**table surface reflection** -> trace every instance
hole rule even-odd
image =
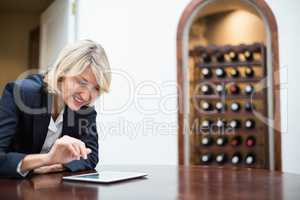
[[[132,171],[145,172],[149,174],[147,178],[137,179],[111,184],[102,184],[66,181],[61,180],[64,175],[70,175],[70,173],[60,173],[35,176],[29,179],[20,180],[4,179],[0,179],[0,200],[9,199],[42,200],[69,199],[75,200],[92,199],[184,199],[267,199],[300,199],[300,175],[276,172],[271,172],[266,170],[250,169],[228,169],[194,166],[187,167],[167,166],[102,166],[99,171],[103,170]]]

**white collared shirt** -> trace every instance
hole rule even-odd
[[[50,121],[48,128],[48,132],[46,138],[42,147],[41,153],[48,153],[55,142],[61,135],[63,126],[63,118],[64,108],[60,113],[54,123],[54,121],[52,115]]]
[[[40,153],[48,153],[55,142],[61,135],[63,126],[63,120],[64,108],[60,113],[55,121],[54,122],[52,115],[50,121],[50,122],[48,126],[48,130],[47,135],[46,137]],[[21,167],[22,161],[18,162],[17,171],[21,176],[25,177],[29,172],[21,172]]]

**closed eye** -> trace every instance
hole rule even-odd
[[[88,85],[88,82],[84,80],[79,80],[79,84],[84,86]]]

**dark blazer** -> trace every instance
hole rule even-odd
[[[18,163],[28,154],[35,154],[40,153],[46,137],[51,117],[51,107],[52,95],[47,92],[45,84],[43,82],[43,76],[39,74],[29,76],[25,79],[11,82],[6,85],[0,101],[0,177],[7,177],[22,178],[16,171]],[[96,127],[96,112],[93,107],[84,106],[78,111],[73,111],[66,106],[63,117],[63,124],[62,135],[68,135],[82,140],[92,151],[88,156],[87,160],[82,159],[73,161],[64,165],[70,171],[76,171],[90,169],[94,169],[98,161],[98,137]]]

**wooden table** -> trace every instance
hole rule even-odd
[[[105,166],[100,169],[147,172],[149,174],[148,178],[134,180],[107,185],[101,184],[73,182],[62,181],[63,173],[35,176],[27,180],[14,180],[4,179],[0,180],[0,200],[11,199],[45,200],[49,199],[54,200],[71,199],[75,200],[80,199],[146,199],[206,199],[249,199],[253,200],[262,199],[300,199],[300,175],[289,174],[276,172],[270,172],[266,170],[242,169],[231,169],[211,168],[195,166],[191,167],[161,166]]]

